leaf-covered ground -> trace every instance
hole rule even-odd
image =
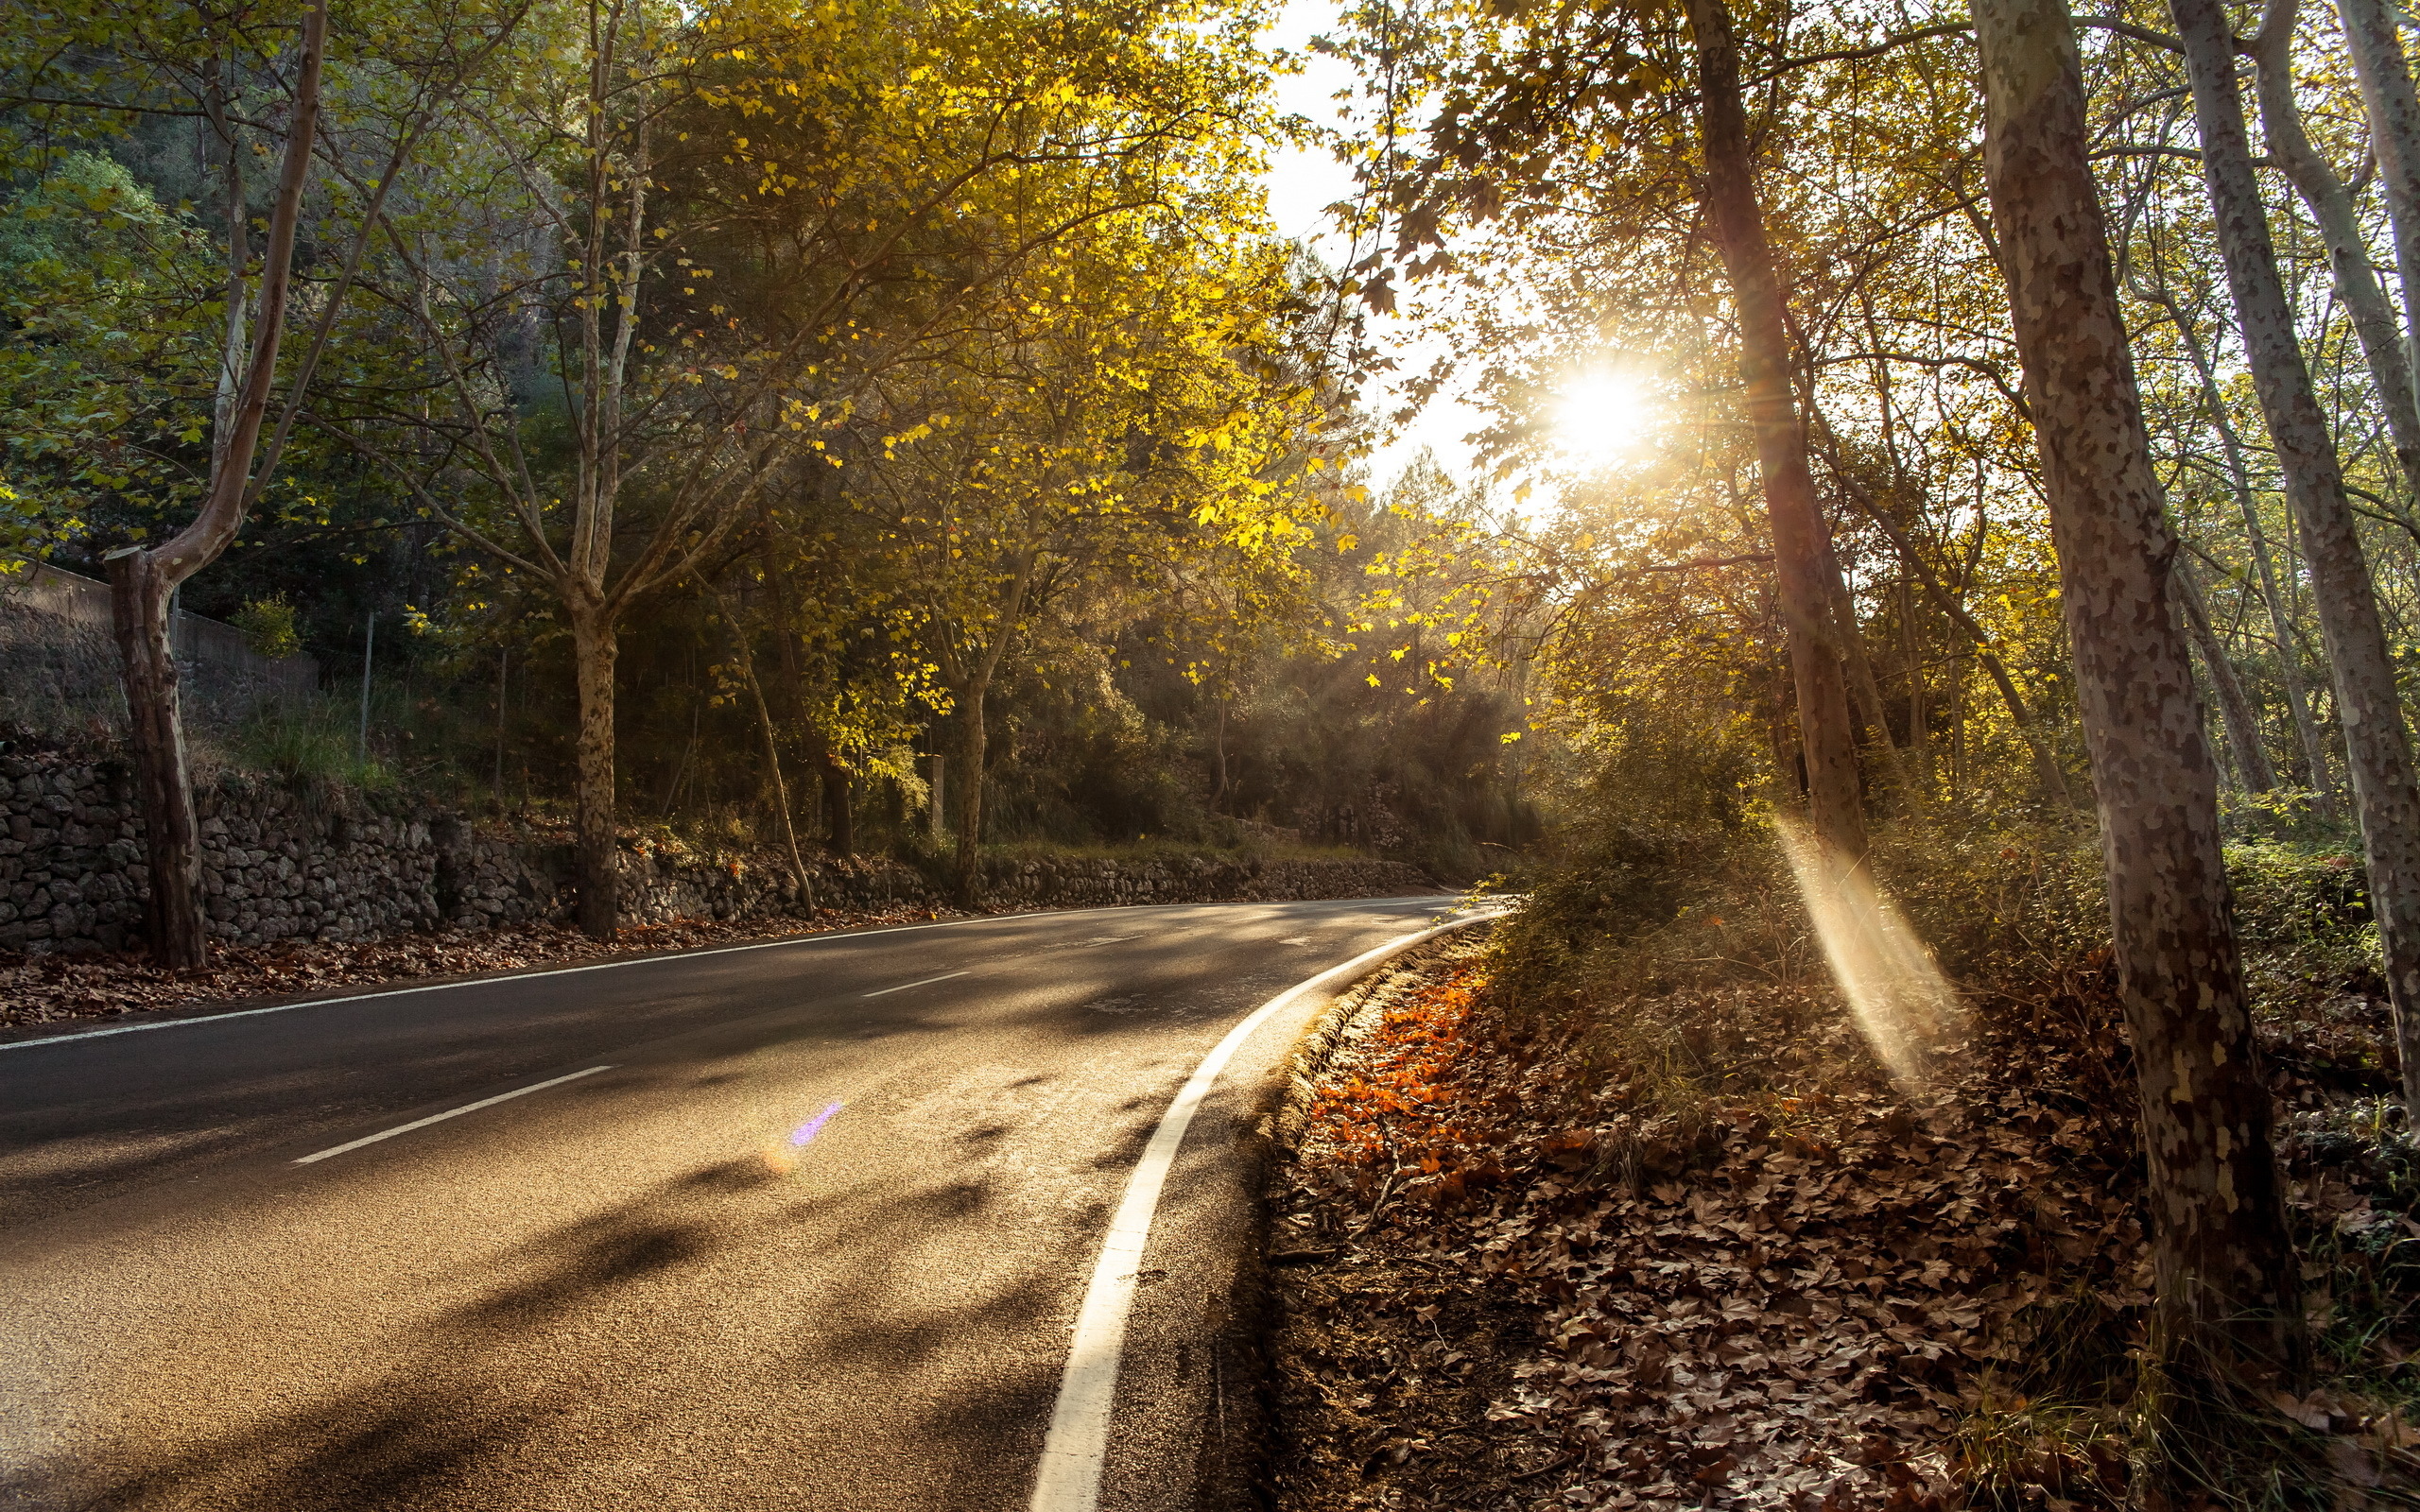
[[[1593,1031],[1505,1020],[1486,1004],[1485,956],[1471,948],[1362,1006],[1313,1079],[1273,1190],[1277,1501],[1288,1512],[1361,1508],[1730,1507],[1806,1509],[2116,1505],[2126,1494],[2125,1402],[2150,1286],[2123,1039],[2074,1003],[1979,1035],[1920,1103],[1892,1091],[1826,993],[1772,985],[1629,1005],[1732,1073],[1691,1101],[1666,1073]],[[2338,1480],[2340,1507],[2392,1491],[2414,1469],[2402,1355],[2416,1348],[2399,1247],[2420,1234],[2376,1144],[2342,1134],[2344,1101],[2323,1078],[2339,1022],[2309,1044],[2277,1043],[2277,1089],[2297,1113],[2284,1143],[2330,1384],[2263,1403],[2257,1430]]]
[[[204,1010],[245,999],[303,995],[335,988],[457,976],[683,949],[743,939],[774,938],[957,915],[918,907],[889,911],[820,910],[814,919],[697,920],[625,928],[611,941],[595,940],[567,926],[539,925],[506,930],[415,935],[365,942],[288,942],[258,947],[216,947],[206,968],[185,971],[161,969],[135,953],[22,955],[0,952],[0,1028],[13,1028],[163,1009]]]

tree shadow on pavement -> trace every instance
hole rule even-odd
[[[1059,1366],[1055,1353],[1032,1349],[1032,1330],[1067,1307],[1052,1279],[1034,1274],[978,1285],[936,1271],[959,1233],[992,1202],[986,1184],[947,1175],[904,1193],[869,1181],[803,1199],[758,1162],[740,1160],[698,1168],[514,1248],[477,1296],[389,1332],[394,1363],[374,1376],[301,1405],[213,1430],[210,1403],[171,1423],[126,1422],[113,1437],[0,1471],[0,1507],[42,1510],[233,1508],[298,1512],[461,1508],[755,1506],[760,1499],[729,1480],[756,1473],[736,1444],[793,1439],[775,1455],[847,1479],[871,1473],[915,1491],[903,1506],[990,1505],[1002,1474],[1027,1475]],[[808,1411],[708,1415],[729,1441],[687,1458],[631,1465],[698,1405],[647,1366],[650,1349],[673,1351],[673,1366],[711,1395],[752,1374],[787,1383],[793,1395],[905,1400],[864,1414],[919,1451],[916,1465],[890,1467],[818,1443],[830,1427]],[[783,1249],[819,1299],[817,1318],[764,1318],[759,1330],[735,1332],[731,1314]],[[642,1484],[559,1502],[607,1462],[624,1465]],[[680,1354],[710,1331],[723,1353]],[[903,1253],[900,1235],[927,1236]]]

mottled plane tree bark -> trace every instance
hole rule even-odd
[[[2168,311],[2197,375],[2214,431],[2220,438],[2229,485],[2244,525],[2263,604],[2275,644],[2288,705],[2308,771],[2315,814],[2328,823],[2337,819],[2328,750],[2311,709],[2298,641],[2279,579],[2279,575],[2253,488],[2249,465],[2217,382],[2214,361],[2179,299],[2160,286],[2138,284],[2134,292]]]
[[[2308,138],[2294,92],[2291,53],[2300,0],[2273,0],[2247,49],[2256,65],[2256,81],[2261,121],[2270,154],[2309,209],[2327,247],[2336,289],[2349,314],[2385,418],[2390,444],[2410,490],[2420,499],[2420,403],[2415,403],[2410,354],[2399,320],[2379,279],[2348,187]]]
[[[2388,210],[2396,266],[2406,306],[2404,331],[2407,364],[2414,383],[2420,385],[2420,331],[2414,331],[2412,305],[2420,300],[2420,94],[2415,89],[2389,0],[2336,0],[2343,35],[2355,73]]]
[[[2170,578],[2185,623],[2199,651],[2218,700],[2230,748],[2244,787],[2254,794],[2267,794],[2277,786],[2274,771],[2260,738],[2258,723],[2223,643],[2211,623],[2206,602],[2187,563],[2180,556]]]
[[[2178,550],[2153,468],[2100,200],[2088,163],[2083,89],[2072,22],[2063,0],[1986,0],[1974,9],[1985,101],[1985,175],[2041,461],[2099,813],[2120,994],[2134,1040],[2153,1233],[2155,1362],[2172,1383],[2222,1365],[2289,1363],[2299,1357],[2298,1274],[2287,1233],[2271,1139],[2271,1102],[2259,1072],[2221,845],[2214,775],[2186,635],[2172,608],[2169,579]]]

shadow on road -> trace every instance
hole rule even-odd
[[[908,1472],[942,1508],[1036,1451],[1058,1364],[1030,1356],[1033,1329],[1064,1301],[1041,1277],[951,1274],[969,1254],[956,1238],[994,1197],[985,1180],[944,1177],[902,1194],[865,1183],[802,1202],[760,1161],[735,1160],[699,1168],[514,1249],[499,1265],[496,1283],[447,1311],[388,1333],[394,1363],[374,1377],[289,1410],[209,1431],[211,1402],[175,1424],[135,1425],[82,1452],[0,1470],[0,1506],[43,1509],[233,1508],[333,1512],[375,1508],[799,1505],[800,1480]],[[864,1424],[870,1398],[898,1394],[904,1369],[963,1357],[985,1363],[980,1371],[941,1370],[952,1390],[915,1395],[872,1416],[916,1453],[890,1471],[862,1455],[834,1457],[810,1444],[832,1425]],[[787,1438],[802,1457],[717,1452],[725,1445]],[[817,1396],[848,1399],[828,1425],[814,1409]],[[558,1500],[615,1466],[627,1487],[599,1484]],[[794,1494],[760,1504],[768,1474]],[[680,1364],[669,1381],[647,1365],[669,1356]],[[766,1276],[767,1264],[787,1265],[796,1285]]]

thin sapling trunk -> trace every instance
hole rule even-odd
[[[2363,837],[2369,885],[2395,1020],[2407,1106],[2420,1108],[2420,795],[2392,660],[2368,565],[2343,486],[2331,432],[2314,392],[2276,260],[2255,171],[2236,74],[2234,32],[2221,0],[2169,0],[2190,82],[2214,227],[2253,378],[2303,543],[2345,740],[2356,814]]]

